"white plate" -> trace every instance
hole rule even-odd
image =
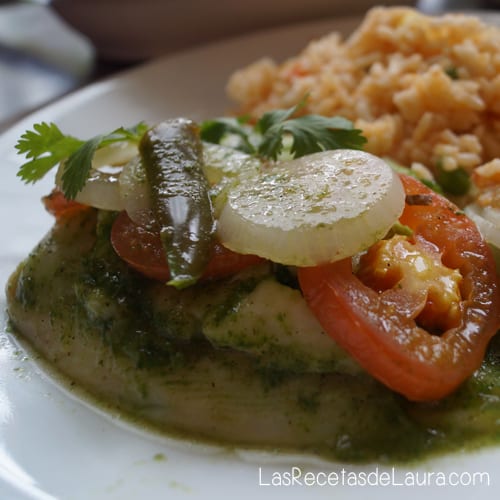
[[[62,390],[45,375],[2,333],[0,337],[0,498],[7,500],[30,498],[88,500],[130,499],[271,498],[361,498],[368,494],[374,497],[441,498],[445,489],[450,488],[455,498],[499,498],[500,479],[497,475],[500,449],[490,449],[474,454],[456,454],[411,468],[399,467],[387,469],[376,465],[356,467],[345,464],[303,464],[298,458],[234,452],[153,436],[128,427],[116,417],[104,415]],[[85,137],[142,120],[154,121],[171,116],[186,115],[196,119],[223,114],[228,105],[224,96],[224,84],[232,71],[267,53],[281,59],[296,52],[311,38],[332,29],[350,30],[354,20],[337,20],[256,34],[178,54],[82,90],[30,116],[0,137],[1,178],[0,195],[2,226],[0,253],[0,280],[3,284],[18,262],[25,257],[51,225],[51,219],[40,206],[39,198],[50,190],[53,181],[48,179],[34,186],[24,186],[16,177],[19,161],[13,148],[17,138],[36,121],[54,121],[67,133]],[[273,472],[291,472],[315,471],[316,486],[299,485],[289,486],[270,486]],[[450,482],[476,482],[468,485],[441,487],[437,473]],[[320,485],[325,479],[324,473],[333,473],[329,479],[335,483],[335,473],[339,474],[337,485]],[[402,484],[412,479],[428,481],[428,485],[413,487]],[[1,298],[1,310],[5,310],[5,298]],[[436,475],[422,475],[431,471]]]

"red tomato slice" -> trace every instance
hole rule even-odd
[[[125,212],[121,212],[117,217],[113,225],[111,233],[111,242],[117,254],[133,268],[147,277],[166,283],[170,278],[168,266],[160,238],[158,233],[144,228],[134,223]],[[231,276],[249,266],[264,262],[263,258],[253,255],[246,255],[238,254],[229,250],[218,243],[215,243],[212,257],[203,275],[202,279],[218,279]]]
[[[90,207],[72,200],[68,200],[60,190],[54,189],[49,195],[45,196],[42,200],[47,211],[53,215],[58,220],[64,217],[73,215],[80,211],[90,209]]]
[[[452,269],[459,269],[461,276],[460,323],[439,335],[431,334],[404,313],[411,296],[398,290],[397,285],[385,291],[377,291],[364,284],[353,272],[351,259],[316,267],[298,269],[299,282],[307,302],[325,330],[373,376],[395,391],[411,400],[422,401],[439,399],[451,393],[481,365],[488,343],[500,326],[500,296],[494,261],[489,248],[473,223],[450,202],[411,177],[401,176],[407,196],[422,203],[407,204],[400,220],[414,231],[414,237],[422,238],[439,248],[443,264]]]

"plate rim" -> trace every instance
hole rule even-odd
[[[326,20],[298,23],[281,27],[262,30],[222,40],[209,44],[185,49],[120,72],[103,80],[80,88],[61,98],[27,114],[10,126],[0,134],[0,153],[13,144],[13,138],[19,137],[19,131],[23,131],[31,126],[38,118],[60,113],[64,114],[64,109],[73,107],[81,101],[86,101],[96,95],[100,95],[114,85],[120,86],[124,80],[139,79],[159,67],[166,65],[173,64],[172,61],[195,55],[199,56],[204,53],[223,49],[229,43],[237,42],[244,43],[270,35],[280,37],[284,33],[289,33],[296,30],[301,32],[319,28],[326,29],[330,25],[334,26],[340,18],[331,18]],[[352,23],[359,22],[360,16],[343,17],[341,21]],[[459,462],[464,456],[453,454]],[[4,443],[0,432],[0,445]],[[425,463],[433,463],[432,459]],[[1,377],[0,382],[4,382]],[[2,488],[0,483],[0,493]],[[479,454],[484,453],[480,450]]]

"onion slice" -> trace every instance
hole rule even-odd
[[[366,249],[384,236],[401,214],[404,207],[405,194],[401,181],[386,162],[368,153],[355,150],[335,150],[317,153],[294,160],[273,164],[252,175],[245,176],[227,193],[227,202],[222,211],[218,224],[218,235],[222,243],[231,250],[241,253],[252,253],[282,264],[298,266],[312,266],[345,258]]]
[[[259,159],[246,153],[216,144],[203,142],[203,171],[210,185],[218,184],[227,180],[237,178],[260,169],[261,163]]]
[[[138,148],[136,143],[127,141],[122,141],[120,142],[115,142],[103,147],[99,148],[95,153],[92,160],[92,169],[98,169],[108,166],[121,166],[125,164],[138,154]]]
[[[146,173],[139,156],[137,155],[125,165],[119,178],[119,191],[123,206],[130,218],[137,224],[144,227],[149,227],[154,219],[151,202],[149,185],[146,177]]]
[[[94,155],[89,176],[85,184],[75,197],[75,201],[87,205],[104,210],[119,211],[124,209],[124,203],[121,197],[119,186],[119,179],[121,175],[123,165],[136,156],[138,152],[136,144],[125,141],[114,143],[97,150]],[[56,185],[62,190],[62,178],[65,166],[63,161],[59,167],[56,176]]]
[[[119,211],[123,209],[123,202],[120,196],[118,185],[118,181],[121,170],[114,166],[114,169],[106,169],[105,171],[97,170],[93,170],[90,175],[81,191],[75,196],[75,201],[87,205],[104,210]]]
[[[203,143],[203,171],[210,186],[210,195],[215,218],[218,218],[222,209],[226,203],[227,199],[227,193],[233,185],[239,183],[241,178],[259,171],[262,166],[260,159],[250,155],[224,146],[208,143]]]
[[[466,206],[464,210],[467,216],[475,222],[480,232],[485,240],[492,245],[500,249],[500,209],[491,207],[482,207],[475,203]]]
[[[119,192],[118,181],[121,171],[121,167],[103,167],[103,170],[92,169],[89,177],[80,192],[79,191],[74,200],[80,203],[100,209],[107,210],[119,211],[123,209],[123,203]],[[64,170],[64,163],[61,163],[57,172],[55,181],[57,187],[62,190],[62,177]]]

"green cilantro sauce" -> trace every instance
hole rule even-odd
[[[375,461],[389,463],[420,460],[441,453],[498,444],[500,440],[500,336],[494,337],[482,368],[455,393],[441,401],[427,404],[411,403],[390,391],[363,372],[302,373],[300,363],[288,363],[286,370],[246,353],[213,346],[201,333],[207,316],[216,325],[238,309],[240,301],[266,279],[294,285],[293,277],[283,268],[262,268],[234,279],[177,290],[145,279],[129,269],[114,253],[109,242],[109,232],[113,214],[91,212],[81,218],[56,227],[19,267],[11,278],[7,289],[9,313],[13,329],[61,373],[107,407],[118,408],[136,422],[156,431],[232,446],[267,448],[312,453],[330,459],[357,462]]]

